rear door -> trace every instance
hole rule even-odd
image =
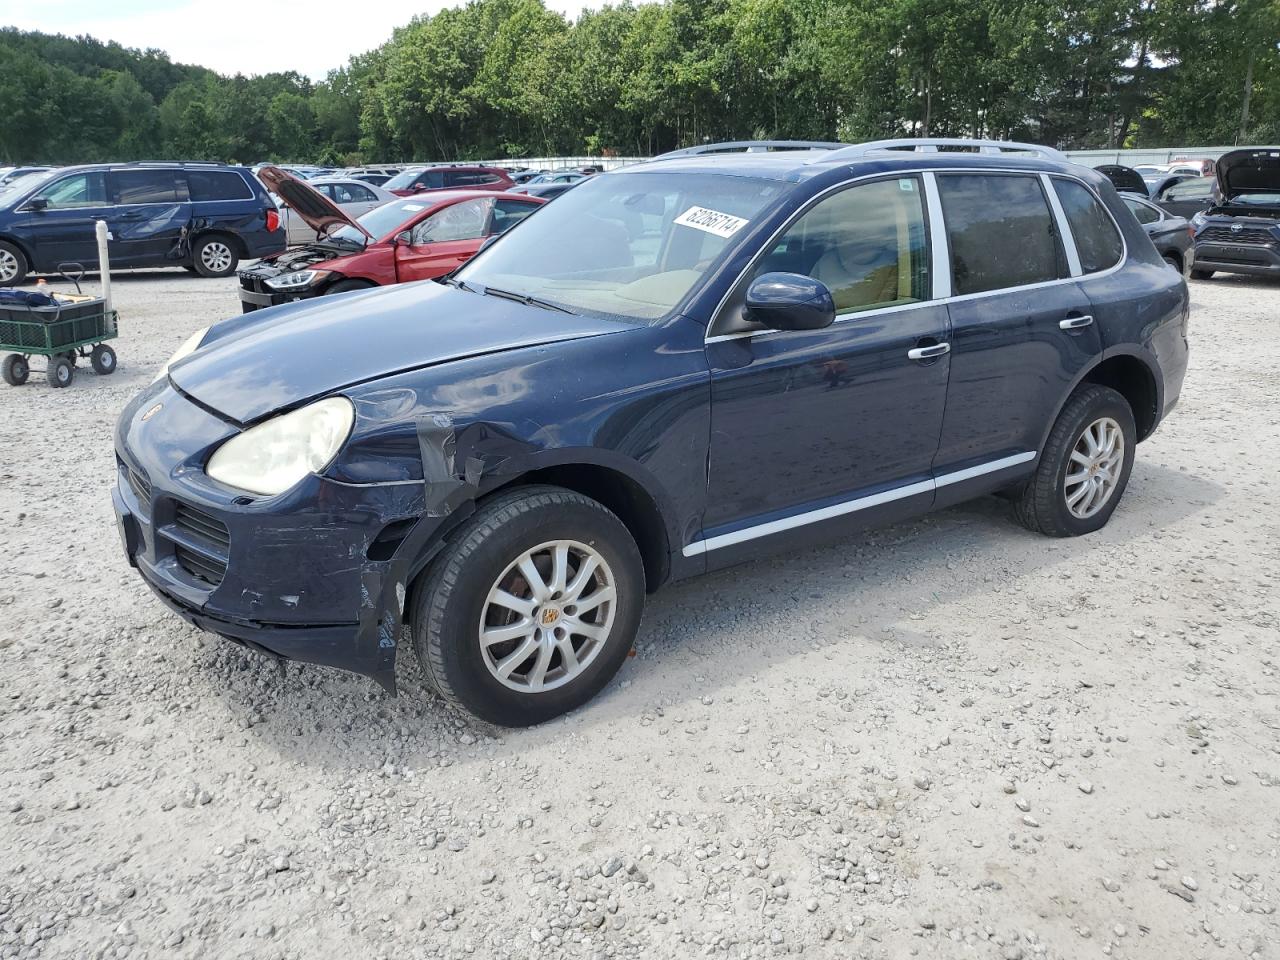
[[[179,168],[129,167],[110,170],[107,176],[108,192],[111,202],[108,222],[112,237],[109,246],[112,262],[121,266],[161,265],[180,260],[192,217],[186,178]]]
[[[100,171],[75,173],[55,180],[43,188],[37,196],[46,202],[45,209],[37,210],[28,202],[20,212],[27,218],[26,223],[35,241],[36,268],[42,270],[54,270],[61,262],[77,262],[92,270],[96,268],[98,260],[95,226],[97,219],[105,219],[109,213],[106,201],[106,175]]]
[[[400,282],[430,279],[442,276],[455,270],[474,255],[483,241],[493,200],[489,198],[477,198],[454,203],[432,213],[414,225],[410,232],[410,242],[396,245],[397,273]]]
[[[1214,177],[1195,177],[1182,180],[1166,186],[1160,190],[1154,200],[1161,208],[1174,215],[1183,217],[1189,220],[1198,212],[1206,210],[1215,204]]]
[[[937,183],[949,250],[953,298],[949,305],[952,350],[946,414],[935,466],[938,476],[979,476],[1029,464],[1036,456],[1045,426],[1078,373],[1099,354],[1101,345],[1089,298],[1074,277],[1076,270],[1057,213],[1057,198],[1048,179],[1034,173],[938,172]],[[939,503],[949,499],[940,486]]]

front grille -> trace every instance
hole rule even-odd
[[[222,582],[226,571],[226,564],[216,561],[190,550],[179,544],[175,544],[175,558],[184,571],[195,578],[216,586]]]
[[[181,502],[174,502],[174,523],[177,528],[196,537],[221,551],[226,551],[229,546],[229,531],[225,524],[212,515]]]
[[[1272,243],[1275,239],[1269,230],[1258,228],[1250,228],[1234,231],[1229,227],[1212,226],[1204,229],[1197,238],[1201,241],[1212,242],[1260,244],[1264,245]]]
[[[139,501],[145,504],[149,504],[152,496],[152,485],[144,474],[130,467],[126,467],[128,484]]]

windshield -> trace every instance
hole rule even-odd
[[[384,188],[390,190],[407,189],[412,186],[417,177],[422,173],[425,168],[413,168],[404,171],[394,176],[384,184]]]
[[[406,199],[384,204],[357,218],[357,222],[374,237],[380,239],[397,228],[416,213],[425,209],[430,205],[420,200]],[[362,246],[367,242],[367,238],[361,231],[350,225],[343,225],[329,231],[328,238],[355,242]]]
[[[715,174],[633,172],[591,178],[545,207],[457,273],[457,280],[549,302],[573,311],[649,321],[666,316],[702,278],[733,240],[769,202],[791,188],[791,184],[772,180]]]
[[[1280,191],[1274,192],[1256,192],[1240,193],[1232,195],[1227,203],[1232,204],[1280,206]]]

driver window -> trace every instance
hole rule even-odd
[[[49,209],[73,208],[104,205],[106,200],[105,175],[99,171],[66,177],[42,191],[41,195],[47,200]]]
[[[928,246],[921,185],[917,177],[903,177],[851,187],[817,204],[790,227],[756,266],[753,276],[776,271],[798,273],[819,280],[831,290],[838,314],[926,300],[930,297]]]
[[[418,245],[436,242],[475,239],[483,237],[491,198],[480,198],[454,204],[432,215],[415,226],[412,233],[411,244]]]

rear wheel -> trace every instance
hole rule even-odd
[[[1190,272],[1191,278],[1195,280],[1207,280],[1212,278],[1215,272],[1213,270],[1193,268]]]
[[[68,386],[72,383],[74,376],[74,367],[65,357],[59,356],[50,357],[46,371],[46,378],[49,385],[56,388],[63,388]]]
[[[1183,270],[1182,264],[1177,257],[1171,255],[1167,255],[1163,257],[1165,263],[1177,272],[1182,274]]]
[[[1131,408],[1123,396],[1111,388],[1087,384],[1073,393],[1052,429],[1035,473],[1022,489],[1014,505],[1019,521],[1029,529],[1054,537],[1078,536],[1092,532],[1107,524],[1127,486],[1137,441],[1136,428]]]
[[[25,384],[29,376],[29,364],[24,356],[17,354],[9,354],[3,360],[3,378],[8,385],[19,386]]]
[[[219,234],[210,234],[197,239],[192,252],[194,269],[202,277],[225,277],[233,274],[238,264],[238,256],[234,243],[229,237]]]
[[[0,286],[11,286],[20,284],[25,279],[29,269],[29,265],[23,252],[17,247],[6,241],[0,241]]]
[[[630,651],[640,621],[645,589],[643,567],[637,546],[621,521],[600,503],[559,487],[542,486],[521,488],[483,503],[452,537],[416,591],[412,618],[413,643],[428,679],[446,699],[487,721],[506,726],[528,726],[552,719],[587,702],[613,677]]]
[[[101,375],[110,375],[116,371],[117,359],[113,349],[105,344],[99,344],[93,348],[90,357],[91,364],[95,372]]]

